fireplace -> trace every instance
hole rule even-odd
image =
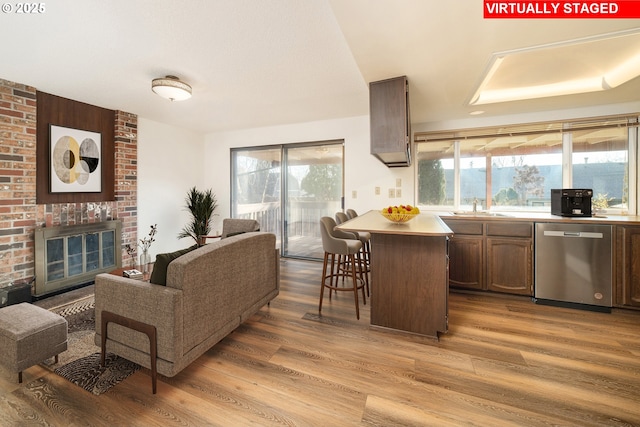
[[[110,271],[121,267],[122,263],[121,248],[121,221],[114,220],[87,224],[37,228],[35,232],[35,269],[36,277],[33,295],[39,297],[59,292],[93,282],[97,274]]]

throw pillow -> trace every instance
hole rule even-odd
[[[158,254],[155,261],[150,279],[150,283],[166,286],[167,272],[168,267],[169,263],[181,256],[197,248],[197,245],[193,245],[193,246],[180,250],[170,253],[166,253]]]

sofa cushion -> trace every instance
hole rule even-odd
[[[197,245],[193,245],[193,246],[173,252],[169,253],[164,253],[156,255],[156,259],[154,264],[152,273],[150,279],[150,283],[159,285],[166,286],[167,274],[167,270],[169,263],[181,256],[197,248]]]

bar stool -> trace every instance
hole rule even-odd
[[[363,244],[362,253],[363,251],[363,260],[366,266],[365,273],[366,271],[366,282],[367,294],[369,297],[369,284],[368,275],[370,271],[370,245],[371,235],[369,232],[359,231],[357,232],[353,232],[356,236]],[[358,216],[354,209],[347,209],[346,214],[340,211],[335,214],[336,218],[336,223],[340,224],[354,218]]]
[[[362,289],[363,304],[366,304],[365,286],[365,282],[362,278],[360,252],[361,254],[362,242],[354,237],[351,233],[343,232],[339,230],[335,230],[336,222],[331,217],[321,217],[320,224],[324,254],[323,268],[319,306],[319,312],[321,312],[325,287],[330,289],[329,296],[331,300],[331,291],[353,291],[355,303],[357,320],[359,317],[359,311],[358,290]],[[350,268],[336,268],[336,255],[344,257]],[[352,287],[338,286],[338,279],[341,277],[351,277]],[[329,263],[329,258],[331,258],[330,272],[328,271]]]
[[[365,252],[367,264],[370,262],[370,242],[371,234],[367,232],[357,232],[358,235],[364,246],[363,251]],[[346,209],[346,216],[349,220],[354,218],[358,216],[356,211],[352,209]]]

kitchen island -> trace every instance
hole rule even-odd
[[[371,233],[371,326],[398,330],[438,338],[438,333],[447,333],[448,323],[448,239],[453,233],[437,215],[423,212],[407,223],[394,223],[388,220],[377,211],[370,211],[336,227],[344,231],[366,231]]]

